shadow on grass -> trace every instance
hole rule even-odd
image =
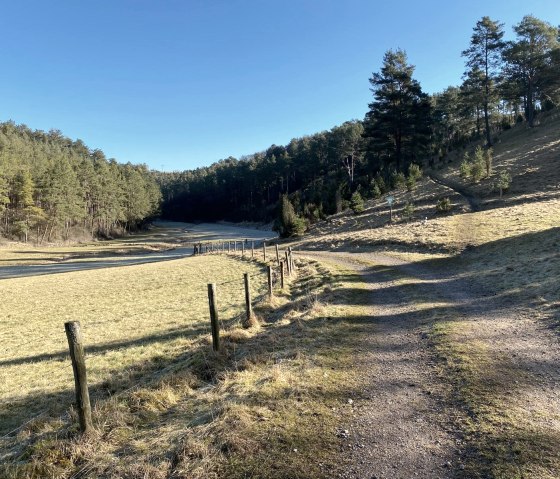
[[[446,289],[459,289],[465,280],[491,281],[495,274],[495,266],[489,266],[481,260],[500,251],[509,251],[514,259],[517,249],[528,254],[535,244],[547,244],[558,236],[560,228],[519,238],[503,240],[472,250],[457,259],[434,259],[411,266],[407,265],[364,267],[360,273],[334,275],[333,282],[345,282],[347,286],[337,289],[335,294],[324,292],[313,296],[313,290],[321,285],[321,277],[300,278],[293,284],[291,302],[279,312],[278,320],[291,309],[305,310],[311,300],[333,304],[380,306],[388,303],[414,306],[407,312],[385,315],[366,316],[320,317],[300,323],[266,325],[251,338],[238,341],[225,339],[222,355],[211,354],[209,343],[204,340],[187,352],[136,364],[129,372],[125,381],[120,380],[121,370],[117,367],[113,372],[115,383],[97,385],[91,388],[92,401],[100,401],[139,383],[148,388],[151,380],[164,381],[179,369],[189,369],[202,383],[213,383],[219,380],[222,374],[233,369],[242,370],[244,361],[274,364],[279,359],[296,357],[300,353],[321,357],[326,362],[331,361],[331,354],[337,356],[332,367],[354,368],[354,352],[372,347],[368,340],[378,323],[383,323],[385,332],[390,336],[391,328],[408,329],[414,334],[419,334],[433,325],[435,316],[452,318],[475,302],[480,307],[497,310],[520,306],[524,300],[513,291],[501,291],[504,301],[496,303],[482,295],[489,293],[488,287],[472,284],[469,300],[420,311],[418,297],[425,290],[427,298],[441,295],[445,298]],[[38,403],[48,405],[50,415],[61,414],[73,400],[71,388],[64,392],[53,395],[32,395],[13,405],[16,411],[21,411],[20,422],[24,420],[23,413],[35,409]],[[536,458],[530,454],[516,454],[507,431],[490,437],[487,447],[499,447],[520,466],[529,467]],[[484,442],[468,442],[473,458],[484,456],[487,462],[479,464],[476,477],[486,477],[483,471],[501,467],[501,455],[492,456]],[[336,389],[312,391],[324,401],[344,402],[348,397],[359,396],[361,388],[353,385],[340,385]],[[370,281],[380,284],[388,284],[404,272],[422,280],[406,284],[395,284],[372,291],[360,287],[352,288],[351,283],[362,283],[364,274]],[[124,347],[148,341],[156,342],[170,341],[185,334],[184,329],[120,344]],[[227,402],[258,405],[258,399],[240,393],[229,393]],[[283,453],[289,453],[295,442],[313,441],[308,437],[300,437],[296,437],[286,443]],[[192,413],[169,410],[168,415],[183,414],[185,423],[190,425],[196,416]],[[519,377],[514,389],[532,387],[532,379]],[[317,477],[317,468],[313,464],[308,472],[298,471],[299,477]],[[326,338],[323,328],[330,325],[338,326],[333,336]],[[54,436],[53,431],[35,434],[32,441]],[[542,365],[535,361],[521,366],[537,371]],[[115,343],[96,346],[98,353],[115,347]],[[487,370],[486,379],[496,387],[501,385],[493,383],[494,370]],[[403,385],[386,383],[381,386],[387,391]],[[407,346],[388,342],[386,347],[393,350]],[[208,329],[202,327],[188,334],[208,334]],[[505,257],[498,266],[506,268],[512,260]],[[209,400],[207,405],[201,404],[200,409],[211,409],[213,402]],[[159,414],[156,421],[165,422],[167,415]],[[204,421],[211,422],[214,416],[209,413]],[[529,432],[519,430],[517,434],[529,436]],[[287,388],[285,395],[298,394]],[[443,272],[451,270],[455,276],[450,277]],[[270,477],[292,477],[288,473]],[[249,459],[245,472],[252,471]],[[122,450],[123,456],[134,452]],[[520,277],[515,284],[524,285]],[[508,394],[515,390],[509,385]],[[181,447],[176,443],[169,448]],[[546,440],[541,447],[549,446]],[[393,367],[388,362],[383,367]],[[495,391],[500,395],[507,391]],[[431,280],[438,280],[437,286]]]

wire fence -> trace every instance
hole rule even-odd
[[[260,240],[260,258],[256,257],[256,244],[251,245],[251,249],[245,251],[245,258],[240,250],[236,251],[230,247],[229,254],[237,260],[248,259],[255,260],[254,264],[262,268],[258,273],[247,273],[250,280],[250,287],[249,294],[251,306],[259,303],[271,297],[273,289],[277,288],[280,277],[280,261],[284,261],[283,255],[279,255],[278,248],[273,251],[267,251],[266,240]],[[244,276],[214,283],[218,292],[217,303],[220,320],[220,329],[223,330],[235,325],[235,321],[248,314],[246,300],[246,285]],[[73,368],[68,359],[69,354],[68,350],[60,350],[27,357],[0,359],[0,366],[5,364],[33,362],[33,367],[43,367],[46,361],[49,361],[48,372],[49,377],[68,376]],[[115,394],[110,394],[111,397],[119,397],[154,380],[177,366],[173,365],[158,369],[138,380],[128,388],[122,390]],[[59,343],[63,337],[58,331],[51,334],[33,332],[32,338],[18,345],[18,350],[24,349],[32,343],[43,342],[47,344]],[[30,418],[17,427],[12,429],[0,437],[0,441],[12,440],[16,434],[29,424],[53,412],[46,408]],[[115,325],[115,320],[107,320],[90,322],[84,325],[85,330],[95,331],[106,325]],[[86,353],[88,349],[94,357],[97,353],[94,343],[91,347],[85,346]],[[225,247],[226,242],[221,241],[222,248],[220,252],[216,247],[213,252],[228,253]],[[202,255],[202,249],[199,242],[195,249],[195,255]],[[203,300],[204,292],[200,291],[196,295],[199,301]],[[109,343],[108,348],[104,348],[102,353],[106,354],[111,351]],[[219,295],[225,287],[227,294]],[[252,258],[247,255],[253,251]],[[208,333],[212,328],[208,324]],[[293,261],[290,250],[290,261]],[[72,384],[70,377],[67,383]]]

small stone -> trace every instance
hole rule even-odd
[[[294,447],[293,452],[297,453],[299,451],[297,450],[299,449],[295,448]]]
[[[347,403],[348,401],[348,404],[352,405],[350,404],[353,404],[353,400],[352,399],[348,399]]]

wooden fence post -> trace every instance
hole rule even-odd
[[[254,257],[254,241],[252,241],[251,244],[251,259],[255,258]]]
[[[228,253],[232,252],[231,251],[231,241],[228,241]]]
[[[213,284],[208,284],[208,293],[209,305],[211,324],[212,336],[213,350],[218,351],[220,347],[219,328],[216,291],[216,284],[212,283]]]
[[[289,256],[290,262],[290,271],[293,272],[295,268],[294,267],[294,262],[292,254],[292,250],[291,247],[288,247]]]
[[[242,246],[242,257],[244,257],[245,253],[245,242],[243,241],[241,242]]]
[[[268,291],[269,299],[272,299],[272,268],[269,264],[269,266],[267,266],[267,275]]]
[[[83,345],[79,321],[65,322],[65,330],[68,341],[75,383],[76,398],[78,413],[80,429],[82,433],[87,433],[93,429],[90,399],[87,384],[87,378]]]
[[[281,289],[284,289],[285,274],[284,267],[285,269],[284,261],[281,261],[280,264],[280,275],[281,285]]]
[[[285,258],[287,270],[288,275],[291,276],[291,270],[289,258],[289,254],[287,250],[285,252]]]
[[[234,253],[237,253],[237,240],[235,240],[234,243]]]
[[[275,248],[276,254],[277,264],[280,265],[279,249],[278,244],[275,244]]]
[[[246,317],[247,325],[250,325],[251,319],[253,315],[252,310],[250,291],[250,280],[249,273],[244,273],[245,296],[246,312]]]
[[[263,259],[265,263],[267,259],[266,256],[266,243],[263,239]]]

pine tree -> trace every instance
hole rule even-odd
[[[397,171],[401,171],[405,164],[417,159],[428,150],[430,138],[431,114],[431,108],[428,97],[422,90],[418,81],[412,78],[415,67],[407,63],[407,55],[403,50],[389,51],[384,56],[383,65],[379,73],[374,73],[370,81],[375,100],[369,104],[370,111],[366,114],[364,136],[369,140],[368,151],[370,155],[379,155],[387,163],[395,162]]]
[[[495,97],[495,83],[501,61],[501,53],[505,45],[502,40],[504,33],[503,28],[503,24],[492,20],[485,15],[481,20],[477,22],[472,34],[469,48],[461,53],[467,58],[467,67],[472,71],[476,70],[482,72],[482,87],[483,105],[486,139],[488,147],[492,145],[489,116],[490,112],[491,103]]]
[[[504,57],[507,62],[506,75],[511,82],[516,82],[521,85],[525,101],[525,116],[530,127],[534,126],[535,104],[537,100],[545,101],[547,96],[551,99],[551,93],[556,92],[560,87],[560,61],[556,61],[557,53],[560,46],[558,40],[559,30],[550,24],[529,15],[524,17],[520,23],[513,27],[518,41],[509,43],[504,53]]]

